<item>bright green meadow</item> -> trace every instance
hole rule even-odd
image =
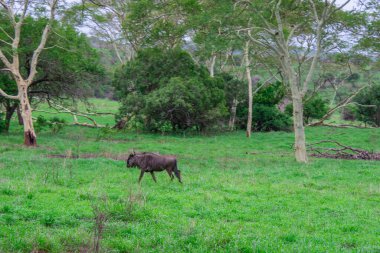
[[[54,134],[48,129],[43,129],[38,135],[38,148],[25,148],[22,144],[22,129],[13,122],[11,133],[0,136],[0,252],[94,252],[94,241],[100,242],[100,252],[380,252],[380,162],[370,161],[336,160],[311,158],[309,164],[300,164],[294,161],[292,150],[293,133],[278,132],[254,133],[251,139],[246,138],[244,132],[239,132],[208,135],[156,135],[129,131],[124,132],[69,126]],[[106,157],[127,154],[133,149],[177,155],[184,183],[172,182],[166,172],[156,173],[158,183],[154,183],[149,173],[144,176],[140,186],[137,182],[139,174],[138,169],[127,169],[123,160],[113,160]],[[308,143],[329,139],[337,140],[347,145],[380,152],[380,129],[344,129],[320,127],[307,129]],[[75,159],[53,158],[48,156],[70,154],[100,156],[89,159]],[[102,109],[105,104],[116,111],[117,103],[107,104],[104,100],[92,101]],[[113,116],[97,117],[100,124],[113,124]],[[48,118],[56,115],[43,114]],[[69,121],[70,115],[63,116]],[[102,231],[96,229],[104,226]]]

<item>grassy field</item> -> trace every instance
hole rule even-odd
[[[66,127],[57,134],[53,134],[47,129],[38,134],[39,148],[29,149],[22,146],[22,130],[14,125],[10,134],[0,136],[0,252],[93,252],[94,239],[99,239],[102,252],[380,252],[380,162],[318,159],[311,158],[309,164],[299,164],[294,161],[291,148],[293,133],[254,133],[251,139],[246,139],[243,132],[206,136],[165,136],[127,132],[105,132],[101,130],[76,127]],[[127,169],[123,161],[112,160],[100,156],[128,154],[132,149],[177,155],[184,183],[171,182],[166,173],[157,173],[157,185],[148,174],[143,179],[141,186],[136,183],[140,172],[136,169]],[[380,151],[380,129],[355,129],[307,128],[308,143],[325,139],[333,139],[356,147]],[[89,159],[70,159],[48,158],[53,154],[64,154],[71,151],[76,154],[96,154],[101,157]],[[111,122],[112,117],[99,119],[104,124]],[[104,229],[98,238],[97,233],[103,224]]]

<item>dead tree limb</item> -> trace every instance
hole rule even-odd
[[[365,150],[345,145],[333,140],[323,140],[318,142],[307,145],[307,149],[311,152],[311,156],[322,158],[340,159],[361,160],[380,160],[380,154],[372,151]],[[331,147],[320,146],[320,144],[326,144],[326,143],[335,145]]]
[[[340,102],[334,107],[329,110],[319,121],[309,124],[307,125],[310,126],[319,126],[323,124],[325,120],[326,120],[331,117],[333,113],[339,109],[346,107],[349,105],[354,104],[356,104],[351,101],[355,98],[356,94],[357,95],[363,90],[370,86],[368,85],[364,85],[364,86],[360,88],[351,94]]]

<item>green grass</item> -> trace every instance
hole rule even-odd
[[[380,162],[318,159],[311,158],[308,164],[299,164],[294,161],[291,148],[293,133],[276,132],[270,133],[254,133],[249,140],[240,132],[210,136],[166,136],[117,132],[105,133],[100,130],[66,126],[60,133],[53,135],[48,129],[38,134],[39,148],[29,149],[22,146],[22,133],[18,127],[13,127],[11,133],[0,137],[0,252],[82,252],[87,249],[91,252],[94,233],[94,216],[103,212],[107,218],[101,244],[102,252],[380,252]],[[143,179],[141,186],[136,183],[140,172],[136,169],[127,169],[124,162],[103,158],[70,160],[47,158],[47,154],[63,154],[69,150],[81,153],[127,153],[133,149],[144,151],[158,151],[165,154],[177,154],[184,183],[170,182],[167,173],[157,173],[157,185],[148,174]],[[307,128],[308,143],[325,139],[333,139],[356,147],[380,151],[380,129],[355,129]],[[113,120],[108,116],[104,122]]]

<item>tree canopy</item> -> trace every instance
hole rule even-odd
[[[176,130],[185,130],[191,128],[202,130],[215,124],[226,112],[224,88],[220,78],[211,78],[205,68],[196,65],[188,53],[178,48],[164,50],[156,48],[151,48],[140,51],[136,58],[128,63],[116,72],[114,82],[118,96],[121,100],[123,104],[120,111],[120,117],[126,116],[133,117],[150,130],[159,131],[166,127]]]

